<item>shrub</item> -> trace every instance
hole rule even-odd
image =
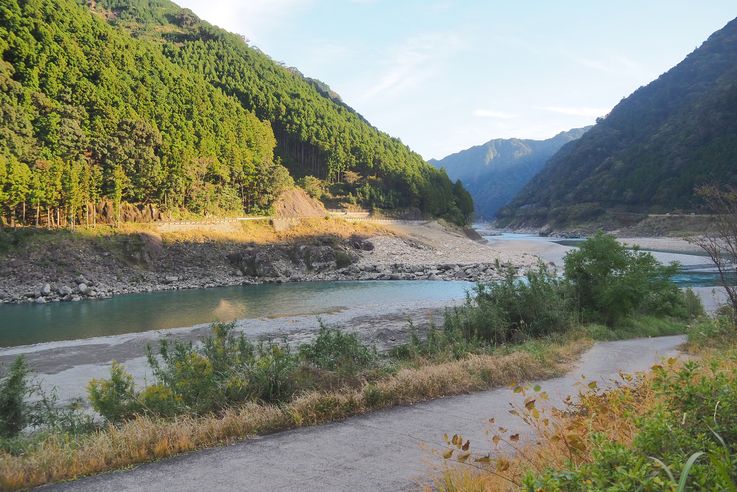
[[[304,189],[306,193],[310,196],[315,199],[320,199],[325,192],[325,187],[323,181],[313,176],[309,175],[298,180],[297,184]]]
[[[529,270],[524,280],[517,278],[512,270],[508,270],[503,280],[496,283],[478,285],[475,290],[474,297],[468,296],[465,305],[446,312],[445,321],[446,332],[458,331],[468,340],[476,339],[493,344],[499,344],[523,340],[530,337],[538,337],[564,331],[570,327],[572,318],[567,285],[541,263],[536,270]]]
[[[133,378],[119,362],[113,361],[111,368],[109,380],[94,379],[89,382],[87,388],[89,400],[94,410],[111,423],[116,423],[128,419],[141,412],[142,408],[136,394]]]
[[[317,337],[312,341],[299,347],[299,356],[306,362],[321,369],[352,375],[362,370],[370,368],[376,364],[378,357],[375,347],[370,347],[363,345],[354,333],[345,333],[338,329],[326,327],[320,320],[320,327]]]
[[[250,372],[250,384],[254,397],[264,402],[272,403],[285,401],[293,395],[295,390],[294,375],[297,365],[297,360],[286,343],[282,345],[271,342],[267,344],[259,346],[258,353]]]
[[[191,342],[176,341],[172,344],[165,340],[160,341],[158,356],[148,347],[148,362],[161,389],[155,392],[154,407],[164,411],[163,415],[168,415],[176,409],[195,414],[201,414],[220,409],[230,403],[247,399],[249,395],[244,389],[248,387],[247,381],[249,369],[254,360],[254,348],[243,335],[235,336],[233,332],[233,324],[214,323],[212,327],[212,334],[204,338],[200,347],[195,348]]]
[[[31,393],[31,388],[29,380],[29,369],[23,357],[18,357],[11,365],[6,376],[0,379],[0,437],[13,437],[23,430],[29,422],[29,410],[26,399]]]
[[[353,264],[354,260],[351,255],[341,250],[336,250],[335,253],[336,267],[340,269],[340,268],[344,268]]]
[[[670,279],[678,271],[678,263],[663,266],[649,253],[640,251],[636,248],[631,251],[617,241],[613,236],[600,232],[581,243],[579,250],[569,252],[564,258],[565,276],[572,289],[573,297],[585,319],[602,322],[612,326],[624,318],[636,313],[681,317],[687,317],[694,306],[688,306],[685,297]],[[690,297],[689,302],[694,303],[694,298]]]

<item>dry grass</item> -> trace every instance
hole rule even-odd
[[[311,219],[303,219],[288,229],[282,231],[276,230],[269,222],[254,221],[191,225],[167,224],[163,223],[143,228],[135,227],[139,232],[157,232],[165,242],[219,242],[265,244],[293,241],[312,237],[329,236],[345,239],[354,235],[366,237],[379,234],[391,234],[390,230],[383,226],[368,222],[356,223],[334,218],[315,218]]]
[[[596,434],[603,435],[605,440],[630,446],[638,430],[637,423],[639,418],[651,414],[661,401],[652,384],[657,375],[655,370],[633,375],[622,373],[614,389],[602,392],[593,383],[579,392],[579,401],[567,400],[565,412],[554,408],[546,409],[539,404],[541,392],[526,388],[520,389],[525,402],[514,408],[518,415],[529,427],[537,441],[520,445],[518,434],[510,436],[510,431],[500,431],[492,440],[492,452],[480,453],[462,449],[450,442],[448,448],[453,450],[442,471],[435,479],[433,490],[490,492],[519,490],[523,477],[529,472],[541,472],[545,469],[569,469],[572,462],[574,466],[593,461],[592,454],[597,443],[590,437]],[[737,359],[721,356],[727,347],[735,347],[733,339],[719,349],[708,346],[690,344],[690,353],[706,360],[718,360],[720,369],[728,372],[737,370]],[[682,367],[682,360],[670,359],[655,367],[673,374]],[[711,376],[712,367],[705,362],[693,375],[694,380]]]
[[[520,350],[503,356],[473,355],[459,361],[402,370],[390,377],[357,389],[346,389],[328,392],[311,392],[302,395],[282,407],[254,403],[225,411],[222,415],[197,418],[184,417],[173,420],[163,420],[141,417],[118,427],[110,427],[76,440],[53,436],[22,456],[0,455],[0,488],[7,490],[31,487],[46,483],[70,479],[233,441],[257,434],[333,421],[373,410],[529,380],[556,376],[565,372],[572,361],[592,343],[587,340],[575,340],[560,344],[551,344],[549,349],[535,355]]]
[[[638,416],[647,414],[658,403],[650,383],[652,373],[633,375],[622,374],[622,384],[612,390],[602,393],[591,387],[580,394],[580,401],[570,404],[566,412],[555,409],[546,409],[534,404],[535,400],[540,400],[539,394],[527,393],[525,402],[533,401],[534,406],[527,407],[523,404],[515,409],[519,416],[531,429],[538,441],[522,445],[517,441],[519,434],[510,435],[510,431],[497,433],[492,442],[492,453],[478,454],[471,452],[464,458],[462,453],[456,453],[435,481],[435,490],[448,491],[476,491],[490,492],[519,490],[523,477],[530,471],[540,472],[546,468],[565,469],[571,462],[578,464],[591,461],[593,445],[590,435],[601,434],[609,440],[629,446],[637,431],[635,423]]]

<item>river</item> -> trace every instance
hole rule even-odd
[[[467,281],[360,281],[269,284],[158,292],[118,296],[110,299],[67,303],[0,305],[0,348],[67,340],[84,339],[193,326],[218,320],[224,321],[271,318],[311,317],[358,309],[382,313],[390,309],[435,306],[461,301],[473,284]],[[561,266],[564,255],[575,247],[576,241],[509,233],[486,237],[496,247],[539,254],[544,260]],[[704,256],[668,251],[652,250],[653,254],[662,262],[679,261],[682,270],[673,279],[681,286],[702,288],[717,285],[716,274]]]

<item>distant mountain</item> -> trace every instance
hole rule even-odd
[[[591,127],[586,127],[563,132],[547,140],[513,139],[494,139],[482,144],[450,155],[442,159],[428,161],[437,168],[444,168],[451,179],[460,180],[473,197],[477,216],[484,218],[493,218],[499,209],[509,203],[524,186],[542,169],[549,158],[553,155],[565,144],[581,137]]]
[[[541,171],[499,215],[499,224],[505,226],[549,226],[556,228],[589,223],[603,225],[648,213],[690,212],[699,210],[700,202],[694,191],[695,187],[706,183],[737,184],[737,18],[713,35],[679,64],[648,85],[640,88],[617,105],[606,118],[598,120],[597,124],[579,140],[562,148]]]

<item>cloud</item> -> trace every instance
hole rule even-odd
[[[192,10],[199,16],[211,23],[231,31],[239,33],[258,41],[260,36],[268,31],[277,27],[284,18],[295,14],[313,2],[311,0],[178,0],[178,4]]]
[[[535,108],[546,111],[565,115],[593,117],[600,117],[605,115],[610,111],[607,108],[585,107],[553,106],[547,106]]]
[[[630,74],[641,74],[643,69],[640,64],[624,55],[618,54],[598,57],[594,59],[580,56],[563,50],[562,55],[577,64],[584,67],[609,74],[617,75]]]
[[[389,50],[393,55],[389,57],[389,61],[381,74],[364,92],[360,99],[366,101],[380,95],[397,95],[409,89],[414,88],[443,70],[446,61],[465,45],[460,37],[452,33],[435,33],[412,36],[404,40],[401,45],[393,47]]]
[[[477,109],[472,112],[473,116],[486,118],[503,119],[513,119],[518,117],[518,115],[501,111],[498,111],[486,109]]]

